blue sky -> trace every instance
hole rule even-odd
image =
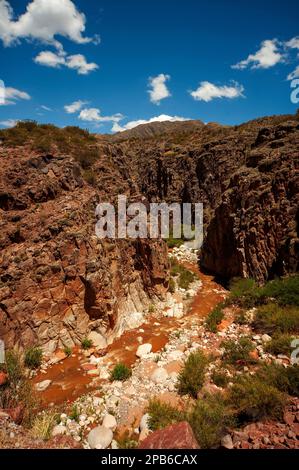
[[[299,9],[297,0],[261,0],[257,1],[213,0],[209,2],[198,0],[121,0],[0,0],[0,77],[6,85],[6,102],[0,106],[0,120],[2,128],[19,119],[34,119],[40,122],[51,122],[59,126],[76,125],[98,132],[108,132],[132,127],[140,120],[185,118],[200,119],[205,122],[216,121],[225,124],[237,124],[259,116],[295,112],[298,106],[290,101],[291,80],[299,76]],[[81,101],[71,108],[64,107]]]

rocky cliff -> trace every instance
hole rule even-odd
[[[97,136],[97,140],[80,132],[95,151],[86,162],[77,129],[54,131],[52,126],[28,127],[26,137],[22,129],[1,134],[0,166],[0,333],[9,347],[15,344],[22,346],[39,343],[48,351],[80,342],[92,329],[106,337],[121,332],[130,316],[144,312],[155,296],[163,296],[168,286],[167,246],[163,241],[141,240],[98,240],[95,235],[95,207],[100,200],[115,202],[117,194],[126,194],[130,200],[178,202],[204,202],[205,215],[205,238],[200,257],[201,266],[226,279],[236,276],[254,277],[261,282],[274,276],[298,271],[298,182],[299,126],[298,115],[264,118],[234,127],[225,127],[214,124],[203,125],[199,120],[187,125],[184,133],[184,123],[154,129],[128,132],[120,137]],[[35,138],[39,143],[39,150],[31,143]]]

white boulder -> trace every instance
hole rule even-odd
[[[88,335],[88,339],[92,341],[92,345],[96,348],[99,349],[103,349],[107,347],[107,341],[105,337],[99,333],[95,332],[97,331],[93,331]]]
[[[140,345],[137,350],[136,355],[137,357],[142,358],[144,357],[151,352],[152,348],[152,345],[150,343],[146,343],[141,345]]]
[[[106,414],[104,418],[102,424],[102,426],[107,427],[105,428],[110,429],[114,432],[117,426],[117,422],[114,416],[110,414]]]
[[[103,426],[97,426],[97,427],[91,430],[88,435],[87,438],[88,443],[91,449],[104,449],[108,448],[111,443],[113,439],[113,434],[112,430],[107,428]]]
[[[163,383],[167,380],[168,376],[167,370],[162,367],[159,367],[155,369],[151,376],[151,381],[157,384],[159,384]]]

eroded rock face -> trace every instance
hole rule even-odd
[[[1,149],[0,188],[0,247],[0,337],[4,339],[7,349],[16,345],[22,347],[38,344],[49,354],[61,347],[77,345],[92,329],[105,336],[112,334],[121,316],[130,315],[147,308],[153,296],[162,296],[166,290],[168,274],[167,247],[162,241],[140,240],[99,240],[95,234],[95,208],[99,200],[112,200],[121,185],[113,185],[114,176],[112,167],[110,181],[111,187],[104,185],[105,172],[99,170],[99,189],[89,185],[83,180],[79,166],[71,156],[42,156],[30,153],[25,147],[14,149]],[[123,191],[127,190],[125,181]]]
[[[272,276],[285,274],[298,271],[299,240],[298,236],[299,206],[299,180],[297,171],[299,156],[299,127],[298,123],[289,122],[272,128],[265,128],[260,131],[247,156],[245,164],[231,176],[229,187],[223,194],[220,203],[208,228],[207,235],[202,252],[202,265],[212,271],[226,278],[237,276],[246,277],[253,277],[262,282]]]

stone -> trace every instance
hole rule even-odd
[[[52,381],[48,379],[49,380],[45,380],[41,382],[35,384],[35,387],[38,392],[42,392],[46,390],[50,385],[52,382]]]
[[[107,449],[111,443],[113,438],[113,434],[112,430],[107,428],[103,426],[97,426],[88,433],[87,440],[89,445],[91,449]]]
[[[268,343],[268,342],[272,341],[272,340],[271,336],[267,334],[263,334],[261,338],[264,343]]]
[[[230,434],[226,434],[228,435],[223,436],[221,440],[221,446],[227,449],[233,449],[234,445],[233,444],[232,438]]]
[[[137,357],[142,358],[149,354],[150,353],[152,349],[152,345],[150,343],[146,343],[141,345],[140,345],[137,350],[136,355]]]
[[[168,375],[167,371],[163,368],[161,367],[159,367],[155,369],[150,378],[152,382],[157,383],[155,384],[163,383],[167,380],[168,376]]]
[[[146,429],[149,429],[149,421],[150,415],[147,413],[143,415],[140,421],[139,427],[140,429],[140,431],[142,431]]]
[[[107,347],[107,341],[105,337],[99,333],[95,332],[97,331],[93,331],[88,335],[88,339],[92,341],[92,345],[97,349],[103,349]]]
[[[114,416],[110,414],[106,414],[104,418],[102,423],[102,427],[103,426],[107,428],[113,430],[111,431],[115,431],[115,430],[117,426],[117,422]]]
[[[154,450],[163,449],[199,449],[198,443],[188,422],[181,422],[167,427],[161,430],[156,431],[152,433],[140,443],[139,448],[142,449],[156,449]]]
[[[54,426],[54,427],[52,431],[52,437],[54,437],[58,435],[62,435],[66,433],[66,428],[67,430],[66,426],[62,425],[58,425]]]

